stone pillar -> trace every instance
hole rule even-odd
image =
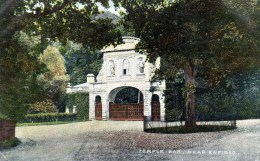
[[[89,120],[95,120],[95,96],[93,92],[94,92],[93,89],[93,84],[90,84],[89,89]]]
[[[95,80],[94,76],[95,78],[94,74],[88,74],[87,77],[87,82],[90,83],[94,83],[95,81]]]
[[[73,106],[73,113],[76,113],[76,106]]]
[[[69,108],[70,107],[66,106],[65,113],[70,113]]]
[[[69,83],[67,84],[66,93],[71,93],[72,92],[71,88],[71,84]]]
[[[149,116],[150,118],[151,114],[151,96],[152,96],[150,91],[149,90],[145,90],[143,94],[144,96],[144,116]]]
[[[108,96],[106,92],[102,92],[102,120],[109,120],[109,101]]]
[[[165,119],[165,102],[164,101],[165,97],[163,96],[163,92],[159,95],[161,95],[160,98],[160,111],[161,121],[164,121]]]

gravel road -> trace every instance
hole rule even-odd
[[[166,160],[172,160],[176,161],[187,160],[209,161],[222,160],[240,161],[244,160],[253,161],[260,161],[259,157],[260,133],[260,120],[245,120],[237,122],[238,129],[230,131],[204,133],[184,134],[159,134],[143,133],[143,122],[135,121],[91,121],[58,125],[18,127],[16,129],[16,136],[23,142],[18,147],[2,151],[0,151],[0,161],[89,161],[105,161],[109,160],[114,161],[139,161],[147,160],[151,161]]]

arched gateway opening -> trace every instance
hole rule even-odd
[[[120,87],[111,91],[109,95],[109,119],[112,120],[143,120],[144,111],[143,94],[139,89],[132,87]]]
[[[98,120],[102,120],[102,106],[101,97],[100,96],[96,96],[95,99],[95,119]]]
[[[161,119],[160,112],[160,105],[159,96],[157,94],[153,94],[152,96],[151,109],[151,117],[153,121],[159,121]]]

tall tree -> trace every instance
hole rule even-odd
[[[101,56],[101,52],[94,50],[94,51],[87,47],[83,47],[82,45],[76,43],[70,42],[68,42],[66,46],[61,46],[66,62],[66,64],[67,72],[70,77],[70,81],[71,85],[76,85],[81,83],[85,83],[87,74],[91,73],[95,75],[97,75],[100,69],[102,64],[102,60],[100,58]]]
[[[61,106],[65,98],[67,82],[68,80],[68,76],[66,73],[65,60],[64,58],[57,47],[49,46],[48,46],[39,57],[40,62],[41,62],[47,66],[48,71],[44,72],[42,75],[38,76],[38,80],[40,84],[41,83],[43,88],[44,94],[42,95],[45,97],[40,99],[50,99],[58,108],[62,108]],[[38,100],[41,101],[43,100]]]
[[[38,72],[38,68],[41,66],[36,57],[36,55],[30,55],[26,47],[19,45],[19,42],[14,37],[19,31],[23,31],[30,36],[35,35],[40,36],[40,42],[45,43],[50,39],[58,39],[65,43],[68,40],[85,44],[92,48],[101,48],[106,44],[120,40],[120,35],[115,24],[111,23],[112,20],[108,19],[100,19],[96,20],[91,18],[98,13],[98,9],[96,3],[98,0],[94,1],[72,0],[0,0],[0,59],[1,73],[0,71],[1,114],[5,113],[8,117],[16,119],[15,114],[20,109],[26,112],[25,108],[17,107],[23,103],[27,104],[30,99],[20,99],[23,98],[30,98],[23,95],[26,93],[31,94],[34,92],[26,92],[29,86],[34,84],[28,82],[28,87],[23,81],[30,78],[35,79]],[[108,5],[108,1],[100,0],[101,4]],[[11,106],[15,101],[18,104]],[[39,50],[45,50],[42,46]],[[24,90],[24,93],[20,92]]]
[[[27,111],[31,102],[32,104],[35,99],[35,93],[37,93],[39,89],[37,82],[37,76],[43,72],[44,72],[45,66],[39,62],[37,56],[31,52],[35,45],[35,41],[37,41],[37,38],[29,40],[26,34],[22,32],[15,34],[9,42],[9,47],[2,50],[0,56],[0,110],[0,118],[2,117],[16,120],[22,117]]]
[[[1,10],[0,17],[0,38],[5,40],[12,35],[17,31],[23,30],[31,34],[41,35],[43,40],[49,38],[62,40],[66,41],[67,39],[82,43],[87,44],[92,47],[101,48],[108,43],[113,42],[118,38],[118,33],[115,25],[111,23],[112,19],[93,19],[93,16],[99,14],[98,8],[96,4],[99,0],[90,1],[74,0],[56,0],[58,1],[50,0],[1,0],[0,6]],[[107,0],[100,0],[101,3],[107,6],[108,4]]]
[[[206,86],[213,86],[219,83],[222,78],[236,71],[242,71],[249,70],[253,68],[259,68],[259,33],[259,28],[256,20],[251,19],[253,25],[247,26],[247,22],[238,15],[231,11],[223,1],[215,0],[179,0],[175,1],[165,0],[142,1],[136,0],[132,1],[125,0],[117,2],[126,8],[127,12],[125,17],[125,21],[132,24],[136,34],[141,40],[137,47],[138,50],[146,49],[143,52],[147,52],[149,61],[154,62],[158,56],[163,62],[161,68],[155,72],[162,78],[169,78],[174,76],[180,70],[184,70],[185,86],[182,90],[186,101],[186,126],[192,126],[196,125],[195,112],[195,91],[198,84],[197,79],[198,74],[202,75],[207,82]],[[259,14],[259,6],[254,4],[255,12]]]

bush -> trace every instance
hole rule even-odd
[[[8,139],[0,142],[0,150],[7,149],[13,147],[14,147],[20,144],[22,142],[17,138],[11,138],[13,139]]]
[[[76,105],[77,119],[80,120],[88,120],[89,118],[89,94],[87,93],[72,93],[67,95],[66,103],[67,109],[68,107],[71,113],[74,105],[75,107]]]
[[[26,115],[24,119],[19,121],[20,122],[46,122],[63,121],[73,121],[77,119],[77,118],[76,114],[66,113],[38,113],[36,114],[30,114]]]
[[[183,114],[181,110],[173,109],[168,110],[170,109],[166,109],[167,116],[166,114],[165,119],[167,121],[178,121],[182,118],[181,117]]]
[[[167,127],[163,127],[147,129],[146,128],[145,132],[156,133],[179,133],[183,134],[188,133],[192,133],[209,132],[213,132],[220,131],[231,130],[235,129],[235,127],[229,126],[210,125],[209,125],[198,125],[194,127],[176,126]]]
[[[57,112],[57,108],[53,103],[51,100],[48,99],[40,102],[37,102],[33,104],[30,106],[29,113],[50,113]]]

